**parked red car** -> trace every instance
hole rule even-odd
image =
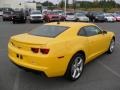
[[[47,22],[56,21],[61,20],[65,20],[65,17],[61,15],[60,15],[56,12],[47,12],[44,16],[44,20]]]

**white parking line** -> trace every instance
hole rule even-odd
[[[20,74],[18,70],[17,69],[17,73],[15,78],[14,85],[12,90],[18,90],[19,88],[19,82]]]
[[[115,71],[105,64],[99,61],[98,63],[100,64],[109,71],[113,74],[119,78],[120,78],[120,74]]]

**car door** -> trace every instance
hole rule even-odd
[[[105,48],[105,44],[103,44],[107,41],[106,40],[103,33],[102,34],[102,30],[101,30],[96,26],[86,26],[88,27],[84,27],[85,31],[87,35],[88,41],[88,47],[89,49],[88,60],[91,60],[99,55],[104,52]]]

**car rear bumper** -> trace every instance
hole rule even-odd
[[[31,22],[43,21],[43,19],[30,19]]]
[[[24,51],[19,50],[13,47],[9,44],[8,47],[8,55],[10,59],[10,61],[11,61],[17,65],[18,66],[23,67],[37,71],[44,72],[46,76],[50,77],[63,76],[66,71],[67,67],[67,64],[69,63],[64,62],[65,58],[59,60],[58,58],[54,57],[39,56],[35,55],[32,53],[27,53]],[[19,56],[19,57],[17,56],[18,54]],[[22,55],[22,59],[21,57]]]

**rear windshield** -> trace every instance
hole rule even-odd
[[[49,37],[53,38],[57,36],[69,28],[69,27],[60,26],[50,25],[43,25],[29,32],[29,34],[35,35],[38,36]]]

